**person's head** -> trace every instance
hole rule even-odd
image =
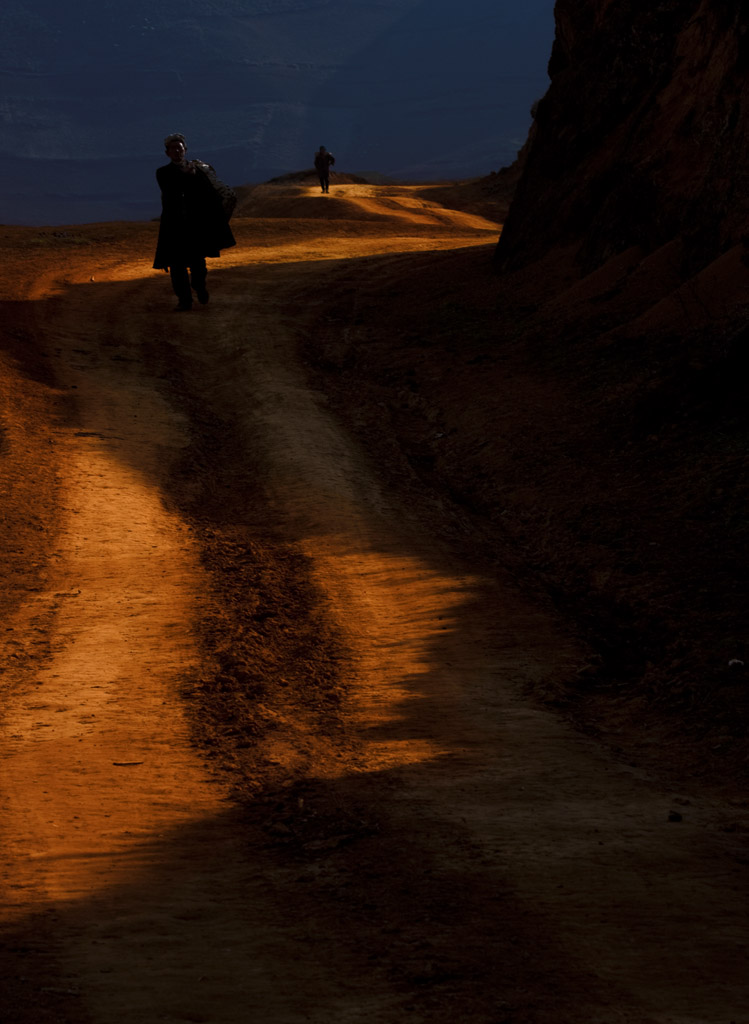
[[[319,148],[319,152],[322,153],[326,152],[326,147],[322,145]]]
[[[180,133],[173,133],[164,139],[165,150],[171,161],[176,163],[180,163],[184,160],[186,152],[186,143],[184,135]]]

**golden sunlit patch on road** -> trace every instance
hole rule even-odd
[[[56,543],[54,567],[44,593],[34,595],[34,613],[46,604],[55,628],[50,659],[6,707],[3,720],[4,750],[14,771],[6,777],[6,812],[22,825],[11,840],[23,869],[15,913],[28,913],[30,906],[77,899],[132,877],[143,868],[133,851],[145,838],[215,813],[220,797],[206,784],[209,778],[190,748],[178,697],[180,683],[195,667],[198,660],[192,628],[197,614],[200,570],[192,541],[183,524],[165,509],[156,480],[149,479],[148,466],[162,456],[157,449],[136,468],[128,464],[128,445],[147,447],[149,432],[158,426],[162,445],[179,445],[173,418],[152,392],[120,389],[115,396],[90,395],[91,428],[84,431],[59,430],[54,441],[65,454],[65,476],[62,481],[63,529]]]
[[[361,749],[354,771],[380,772],[444,757],[455,748],[435,735],[425,735],[420,719],[423,702],[434,700],[436,692],[445,703],[458,702],[465,665],[455,664],[447,679],[437,678],[440,645],[449,640],[464,605],[475,598],[476,578],[440,575],[415,556],[369,550],[353,551],[346,542],[345,525],[339,522],[339,530],[306,542],[305,549],[313,560],[315,579],[337,613],[337,625],[347,643],[351,691],[349,712]]]

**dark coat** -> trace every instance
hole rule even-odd
[[[166,269],[174,265],[190,266],[193,258],[220,256],[220,250],[236,245],[219,195],[197,161],[193,161],[194,173],[190,173],[172,162],[157,169],[156,176],[161,191],[162,209],[157,247],[153,267],[157,269]]]
[[[329,174],[329,169],[331,165],[335,164],[335,158],[329,151],[316,151],[314,159],[314,164],[318,174],[325,175]]]

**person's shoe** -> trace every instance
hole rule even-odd
[[[192,303],[179,302],[175,308],[174,306],[174,311],[182,312],[183,311],[190,311],[192,308]]]
[[[209,302],[209,294],[206,288],[205,287],[201,288],[196,288],[196,294],[199,302],[204,305]]]

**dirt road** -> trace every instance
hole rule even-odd
[[[7,581],[3,601],[0,809],[2,828],[4,1022],[342,1022],[625,1022],[635,1024],[742,1024],[748,1021],[745,804],[674,788],[618,760],[531,699],[535,683],[578,670],[586,653],[546,604],[506,573],[492,574],[450,541],[471,527],[441,496],[422,492],[397,457],[382,462],[331,413],[306,364],[314,331],[344,334],[357,323],[355,279],[391,281],[393,302],[408,302],[408,265],[425,253],[493,243],[494,225],[399,191],[347,185],[327,201],[297,186],[263,192],[268,217],[236,222],[239,244],[210,271],[211,303],[186,315],[172,315],[168,280],[149,271],[154,225],[103,225],[61,230],[3,229],[13,272],[6,283],[1,428]]]

